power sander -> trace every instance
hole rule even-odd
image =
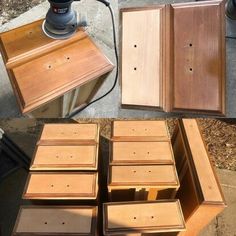
[[[72,9],[71,5],[74,0],[48,0],[50,4],[50,8],[47,13],[45,21],[43,23],[42,28],[44,33],[49,37],[55,39],[65,39],[71,37],[76,31],[79,26],[86,26],[86,22],[84,21],[79,21],[78,18],[76,11]],[[80,0],[76,0],[74,1],[78,1]]]

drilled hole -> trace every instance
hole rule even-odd
[[[48,67],[50,70],[51,66],[51,65],[49,65]]]
[[[30,31],[29,34],[32,34],[34,32]]]
[[[135,72],[137,69],[135,66],[134,68]]]
[[[47,224],[47,222],[43,223],[46,224]]]
[[[138,219],[135,217],[133,217],[133,219]]]
[[[51,187],[54,187],[54,185],[51,185]]]
[[[192,47],[192,44],[190,42],[189,46]]]
[[[147,152],[148,155],[151,153]]]
[[[65,223],[66,222],[62,222],[63,226]]]
[[[133,152],[133,154],[136,154],[136,152]]]
[[[133,173],[136,173],[136,170],[133,170]]]
[[[58,154],[56,157],[57,158],[59,158]]]
[[[148,172],[151,173],[150,169]]]
[[[137,45],[135,43],[134,47],[137,48]]]
[[[154,216],[151,216],[152,219],[154,219]]]
[[[67,187],[70,187],[70,185],[67,185]]]
[[[73,158],[73,156],[70,156],[70,158]]]
[[[132,129],[132,131],[135,131],[135,129]]]
[[[147,131],[146,127],[145,130],[146,131]]]
[[[67,60],[70,60],[70,57],[67,57]]]
[[[193,69],[191,68],[188,70],[193,71]]]

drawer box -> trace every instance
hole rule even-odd
[[[31,165],[30,169],[31,171],[36,170],[36,171],[45,170],[97,170],[98,162],[98,145],[78,145],[76,146],[37,146]]]
[[[31,172],[29,175],[23,195],[23,199],[34,199],[38,200],[42,199],[61,200],[65,199],[70,200],[70,199],[75,200],[96,200],[98,191],[98,173],[80,172]]]
[[[17,218],[15,228],[14,226],[13,236],[39,235],[56,235],[54,236],[63,235],[75,235],[92,236],[97,235],[97,207],[87,206],[23,206],[20,210]]]
[[[179,182],[175,167],[174,165],[148,165],[142,166],[138,165],[126,166],[112,166],[112,164],[109,168],[108,179],[108,191],[111,199],[113,201],[140,200],[152,200],[168,198],[173,198],[175,195],[179,187]]]
[[[136,233],[150,233],[173,232],[177,232],[185,230],[185,224],[184,219],[182,213],[180,204],[178,200],[170,200],[166,201],[133,202],[113,203],[107,203],[103,204],[103,216],[104,222],[103,227],[104,235],[118,235]]]
[[[184,119],[179,121],[174,133],[172,141],[173,143],[180,182],[180,187],[176,196],[180,200],[186,223],[186,232],[179,234],[187,236],[198,235],[201,230],[218,214],[226,207],[224,197],[219,183],[202,138],[201,133],[196,120],[192,119]],[[177,143],[179,148],[175,148]]]
[[[115,141],[163,141],[169,140],[169,135],[167,127],[166,121],[162,120],[154,120],[148,121],[144,120],[146,121],[115,121],[113,122],[112,131],[112,140]]]
[[[98,143],[99,137],[99,125],[97,124],[80,124],[76,123],[78,124],[45,124],[44,126],[39,140],[38,145],[68,145],[89,144],[94,144]]]
[[[120,141],[122,142],[112,142],[111,144],[110,157],[110,164],[112,165],[116,165],[149,164],[174,164],[174,159],[172,147],[170,141],[147,142],[124,142]]]

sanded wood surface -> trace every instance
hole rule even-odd
[[[224,114],[225,110],[225,6],[224,1],[205,1],[201,2],[171,4],[171,32],[173,39],[172,49],[173,59],[171,63],[173,67],[172,75],[173,79],[171,91],[172,110],[186,110],[212,112],[220,114]]]
[[[14,230],[13,235],[77,235],[95,235],[97,222],[96,218],[97,214],[97,207],[87,206],[56,206],[58,207],[50,206],[25,206],[20,209],[18,216],[16,224]]]
[[[174,160],[173,153],[171,145],[171,143],[167,141],[162,141],[158,142],[112,142],[110,161],[110,164],[136,164],[152,164],[150,163],[157,164],[174,164]]]
[[[1,50],[6,63],[9,67],[8,72],[14,91],[16,95],[22,112],[27,113],[32,111],[46,103],[55,99],[61,96],[67,92],[110,72],[114,67],[110,61],[106,57],[96,46],[84,31],[80,30],[71,38],[67,40],[52,40],[43,35],[41,28],[42,21],[37,21],[30,24],[8,32],[1,34]]]
[[[80,200],[87,199],[96,199],[98,190],[98,173],[80,172],[30,172],[23,195],[23,199],[76,199]]]
[[[162,187],[169,188],[178,188],[179,184],[178,178],[175,167],[172,165],[147,165],[143,166],[137,165],[130,166],[109,166],[108,188],[109,187],[120,189],[130,187],[153,187],[158,188]]]
[[[112,133],[112,139],[115,141],[154,141],[169,140],[169,133],[168,133],[166,121],[162,120],[149,121],[145,120],[141,121],[115,121],[113,122]]]
[[[99,136],[99,125],[97,124],[93,124],[89,123],[91,124],[45,124],[43,128],[41,136],[38,143],[40,145],[60,145],[79,144],[95,144],[98,142]]]
[[[193,236],[197,236],[202,229],[219,213],[223,210],[226,206],[223,194],[216,175],[210,160],[205,146],[196,120],[192,119],[184,119],[178,123],[172,141],[174,145],[173,151],[176,158],[177,168],[180,181],[180,187],[177,193],[176,198],[180,199],[181,204],[186,223],[187,231],[179,235]]]
[[[185,225],[180,205],[178,200],[171,201],[161,201],[139,202],[109,203],[105,203],[103,207],[104,220],[104,235],[116,235],[128,233],[150,233],[171,232],[175,231],[176,232],[181,231],[185,229]]]
[[[162,72],[163,59],[162,48],[162,28],[163,24],[162,19],[162,7],[155,7],[157,8],[143,9],[141,8],[137,10],[129,9],[122,10],[122,97],[122,105],[134,105],[145,106],[162,107],[162,81],[163,77]]]
[[[83,145],[85,146],[79,145],[81,146],[38,146],[36,149],[35,155],[32,162],[30,170],[96,170],[98,162],[98,145]]]

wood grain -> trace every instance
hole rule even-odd
[[[174,160],[173,153],[171,145],[171,143],[167,141],[163,142],[159,141],[161,142],[112,142],[112,145],[110,159],[110,164],[120,165],[137,164],[174,164]]]
[[[29,175],[23,195],[23,199],[61,199],[94,200],[97,198],[98,186],[98,174],[94,172],[49,172],[31,172]]]
[[[96,218],[97,214],[97,207],[87,206],[26,206],[22,206],[19,212],[14,230],[13,235],[73,235],[84,235],[82,236],[96,235],[96,227],[97,222]]]
[[[150,233],[171,232],[175,231],[176,232],[181,231],[185,229],[185,225],[184,220],[182,214],[181,207],[178,200],[168,201],[161,201],[139,202],[109,203],[105,203],[103,206],[104,223],[103,226],[105,235],[115,235],[133,233]]]
[[[90,144],[94,145],[94,144],[98,143],[99,137],[99,125],[90,123],[91,124],[80,124],[76,123],[78,124],[44,124],[40,138],[38,142],[38,145],[67,145]]]
[[[97,170],[98,158],[98,146],[94,145],[87,145],[83,146],[82,145],[78,146],[37,146],[34,157],[32,161],[30,169],[31,171],[50,170]]]
[[[224,2],[220,1],[203,1],[205,2],[173,4],[171,6],[172,15],[171,24],[172,35],[174,39],[171,50],[173,50],[173,72],[172,76],[173,80],[172,94],[171,98],[172,102],[172,111],[186,110],[195,111],[203,111],[207,113],[215,113],[221,115],[225,113],[225,27],[225,17]]]
[[[162,28],[162,7],[155,7],[157,8],[141,9],[141,8],[135,11],[131,9],[122,11],[122,102],[121,100],[122,105],[134,105],[145,106],[162,107],[162,82],[163,78],[162,71],[163,58],[162,47],[161,48],[163,35]]]

